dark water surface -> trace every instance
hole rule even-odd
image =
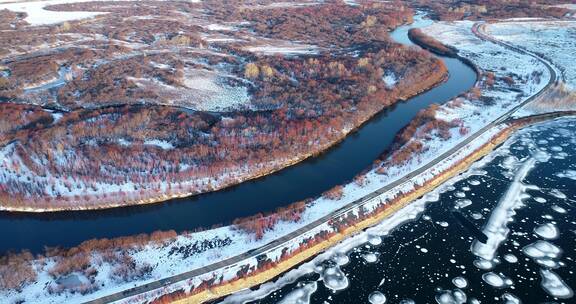
[[[513,140],[474,168],[452,185],[446,185],[438,200],[430,202],[418,218],[396,228],[381,238],[381,244],[359,243],[348,253],[349,262],[339,267],[348,281],[347,288],[337,291],[327,287],[325,276],[321,275],[326,268],[337,264],[337,258],[313,262],[315,271],[293,279],[293,283],[282,286],[262,299],[249,302],[264,304],[280,302],[290,296],[300,299],[300,303],[382,303],[375,300],[383,295],[389,303],[576,303],[576,298],[571,294],[576,286],[576,170],[576,119],[548,123],[522,131]],[[502,235],[502,241],[494,250],[494,257],[489,260],[479,258],[484,255],[473,249],[477,241],[459,223],[453,215],[452,211],[458,211],[480,229],[498,221],[509,230],[507,234],[499,234],[497,230],[487,234],[492,240]],[[501,208],[518,199],[514,208]],[[564,282],[546,281],[555,275]],[[519,173],[524,169],[528,168],[525,178]],[[370,260],[375,256],[377,261]]]
[[[475,83],[476,75],[472,69],[458,60],[451,58],[443,58],[451,75],[448,81],[429,91],[397,105],[373,118],[356,132],[347,137],[344,141],[320,156],[315,157],[271,175],[221,191],[183,199],[177,199],[154,205],[119,208],[100,211],[78,212],[68,212],[49,214],[19,214],[0,212],[0,251],[28,249],[38,253],[45,246],[74,246],[85,240],[93,238],[106,238],[173,229],[177,231],[192,230],[199,227],[209,227],[215,224],[229,222],[236,218],[274,210],[278,207],[297,201],[316,196],[336,185],[348,181],[372,163],[392,142],[395,134],[412,119],[417,112],[432,103],[442,103],[467,90]],[[409,43],[406,33],[408,27],[402,27],[391,35],[401,43]],[[418,27],[428,22],[421,20],[416,22]]]

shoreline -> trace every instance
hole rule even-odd
[[[205,194],[222,190],[275,173],[288,167],[295,165],[312,157],[319,156],[343,141],[350,135],[358,130],[373,118],[380,113],[400,102],[404,102],[408,99],[417,96],[438,86],[446,81],[449,77],[449,73],[443,64],[444,70],[441,75],[435,75],[421,82],[433,82],[429,86],[412,91],[406,94],[399,94],[395,102],[388,106],[386,106],[376,112],[369,115],[360,121],[357,126],[343,131],[339,137],[332,141],[326,144],[316,151],[307,153],[284,162],[270,169],[257,171],[256,174],[247,175],[244,177],[235,179],[218,187],[215,187],[208,191],[198,192],[187,191],[171,194],[164,194],[146,199],[129,200],[116,203],[111,203],[99,205],[57,206],[46,208],[38,208],[22,206],[0,206],[0,211],[4,212],[23,213],[39,213],[92,211],[152,204],[164,202],[169,200],[190,197]],[[106,193],[110,196],[116,196],[116,193]]]
[[[437,175],[423,185],[405,196],[395,200],[386,208],[376,214],[351,225],[342,231],[334,234],[327,239],[303,250],[299,251],[283,260],[279,261],[273,268],[263,270],[247,277],[233,280],[211,288],[207,288],[180,299],[174,301],[174,303],[202,303],[219,299],[235,292],[262,284],[275,278],[287,271],[303,263],[346,238],[353,236],[367,228],[373,226],[411,203],[419,197],[433,190],[451,178],[466,170],[474,163],[490,153],[511,137],[516,131],[534,124],[567,116],[575,116],[576,112],[556,113],[535,117],[521,118],[513,121],[511,125],[502,130],[486,143],[445,171]]]

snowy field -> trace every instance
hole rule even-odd
[[[521,47],[544,57],[551,61],[555,66],[561,70],[564,81],[570,90],[576,90],[576,66],[574,65],[576,50],[576,21],[539,21],[535,22],[502,22],[486,25],[487,33],[498,39]]]
[[[272,56],[275,55],[283,55],[287,56],[302,55],[319,54],[317,46],[306,45],[292,44],[288,44],[286,45],[264,45],[250,46],[245,48],[245,50],[256,54]]]
[[[24,20],[33,26],[55,24],[63,22],[94,17],[101,14],[105,14],[105,12],[61,12],[46,10],[46,6],[69,3],[84,2],[92,1],[90,0],[49,0],[47,1],[35,1],[27,2],[5,3],[0,3],[0,10],[6,9],[17,12],[24,12],[28,15]],[[12,2],[10,1],[1,1],[4,2]]]
[[[47,10],[45,8],[46,6],[70,3],[88,2],[97,1],[106,1],[104,0],[57,0],[35,1],[0,0],[0,10],[6,9],[17,12],[24,12],[28,15],[25,19],[30,25],[34,26],[55,24],[63,22],[95,17],[96,15],[106,14],[106,12],[74,12],[68,11],[62,12]],[[198,2],[201,0],[187,0],[191,2]],[[127,0],[119,0],[122,1],[129,1]]]
[[[163,245],[153,244],[127,252],[135,260],[137,265],[152,265],[152,271],[148,277],[127,283],[114,280],[110,275],[116,265],[108,265],[97,252],[92,257],[93,265],[100,265],[95,284],[101,289],[85,296],[64,292],[58,295],[49,295],[44,287],[55,284],[55,280],[48,275],[51,263],[37,262],[35,266],[40,274],[36,282],[25,287],[22,293],[5,293],[0,296],[11,301],[23,298],[32,302],[59,303],[63,301],[72,302],[81,302],[179,273],[201,267],[256,248],[293,231],[394,181],[428,163],[545,86],[550,76],[544,65],[530,56],[519,54],[494,44],[480,40],[471,33],[471,22],[439,23],[426,28],[426,32],[446,44],[454,46],[460,50],[459,54],[473,61],[481,70],[494,72],[496,80],[491,86],[481,80],[482,95],[489,103],[470,96],[460,98],[442,105],[437,112],[437,119],[449,121],[461,118],[462,126],[472,131],[462,134],[457,126],[450,130],[450,138],[444,140],[435,134],[420,139],[425,148],[421,154],[400,165],[386,168],[386,174],[378,174],[375,167],[364,176],[366,181],[363,185],[353,182],[344,186],[343,197],[333,200],[321,197],[309,202],[299,222],[280,222],[260,240],[255,240],[253,236],[243,233],[231,226],[179,236]],[[406,182],[378,196],[363,203],[363,208],[370,212],[401,194],[413,190],[416,185],[421,185],[465,157],[472,151],[486,143],[505,126],[493,128],[435,166]],[[438,195],[434,192],[404,209],[385,222],[387,229],[415,216],[423,209],[424,201]],[[186,254],[172,248],[185,248],[204,241],[213,241],[222,245]],[[285,245],[291,250],[295,250],[302,239],[321,231],[332,231],[329,225],[322,225]],[[203,278],[222,275],[224,279],[231,279],[239,268],[237,264],[234,268],[218,270],[216,274],[206,274]],[[195,279],[173,284],[168,289],[173,290],[199,284],[202,278]],[[267,253],[268,257],[275,261],[280,255],[283,246]],[[335,288],[346,282],[335,280]],[[255,261],[251,259],[242,263],[254,265]],[[502,81],[506,77],[513,79],[513,83]],[[150,297],[158,296],[156,291],[150,293]],[[339,274],[335,268],[330,274]],[[351,211],[358,213],[358,207]]]

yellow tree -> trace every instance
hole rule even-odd
[[[258,77],[260,72],[260,70],[258,66],[254,63],[248,63],[245,67],[245,72],[244,74],[246,78],[250,78],[253,79]]]

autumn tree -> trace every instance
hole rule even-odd
[[[260,70],[257,64],[253,63],[249,63],[245,65],[245,70],[244,74],[246,78],[250,78],[253,79],[258,77],[260,73]]]

